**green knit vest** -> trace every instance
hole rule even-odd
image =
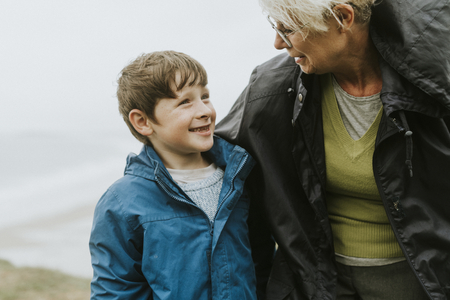
[[[332,228],[336,253],[342,254],[347,256],[365,258],[391,258],[403,256],[402,252],[391,228],[378,191],[373,174],[372,159],[375,146],[375,140],[382,113],[382,109],[378,112],[377,116],[368,130],[359,140],[353,140],[348,133],[342,120],[333,89],[331,74],[321,75],[321,83],[323,91],[322,97],[324,138],[327,180],[327,205]]]

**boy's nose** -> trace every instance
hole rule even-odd
[[[199,103],[199,107],[197,115],[198,115],[198,118],[209,118],[211,116],[212,112],[210,108],[209,108],[202,100],[200,105]]]

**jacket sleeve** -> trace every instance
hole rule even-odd
[[[239,145],[243,147],[240,143],[240,137],[241,129],[244,118],[244,113],[248,100],[250,97],[251,83],[256,79],[257,69],[255,68],[252,73],[250,78],[250,82],[233,105],[231,109],[227,115],[218,123],[214,133],[231,143]]]
[[[91,300],[96,299],[153,299],[151,289],[141,271],[142,263],[142,241],[139,240],[138,235],[129,226],[123,213],[120,203],[112,191],[108,190],[102,197],[96,207],[89,245],[93,270],[93,278],[91,282]]]
[[[259,197],[255,196],[255,189],[257,189],[260,183],[258,174],[260,171],[259,165],[256,165],[248,179],[246,185],[250,194],[250,208],[248,221],[249,231],[249,236],[257,281],[257,289],[258,299],[265,299],[265,291],[270,273],[275,250],[275,243],[271,234],[261,206],[258,202]],[[246,149],[253,156],[254,150],[249,142],[248,133],[248,122],[244,119],[248,103],[251,97],[252,84],[257,80],[258,67],[252,72],[249,83],[235,103],[228,114],[217,126],[215,133],[231,143],[236,144]]]
[[[250,207],[248,221],[249,233],[249,237],[257,282],[257,295],[258,299],[265,299],[266,289],[272,268],[273,261],[276,251],[275,242],[270,232],[267,221],[266,221],[260,205],[258,205],[257,197],[251,195],[255,193],[250,193]]]

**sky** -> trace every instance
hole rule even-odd
[[[174,50],[186,53],[200,61],[208,72],[211,99],[217,113],[217,121],[224,117],[247,84],[253,68],[281,52],[273,48],[275,33],[267,21],[256,0],[161,0],[79,0],[75,1],[25,0],[4,0],[0,11],[0,259],[6,259],[17,265],[43,266],[86,277],[91,276],[88,241],[95,204],[110,184],[122,176],[126,157],[129,152],[140,152],[141,145],[131,136],[117,109],[116,82],[122,68],[142,53],[164,50]]]
[[[127,132],[126,127],[117,110],[116,83],[120,70],[129,62],[141,54],[161,50],[174,50],[186,53],[201,62],[208,72],[211,98],[216,109],[218,120],[224,117],[247,83],[253,68],[281,52],[273,48],[274,32],[269,25],[256,0],[191,0],[187,1],[179,0],[89,0],[67,1],[43,0],[3,0],[0,12],[0,99],[2,106],[0,113],[0,132],[12,135],[45,131],[64,133],[79,132]]]

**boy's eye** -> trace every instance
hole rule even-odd
[[[210,95],[209,97],[209,94],[205,94],[202,96],[202,100],[209,99]]]
[[[179,105],[189,104],[188,103],[190,102],[188,101],[190,100],[186,99],[179,103]]]

